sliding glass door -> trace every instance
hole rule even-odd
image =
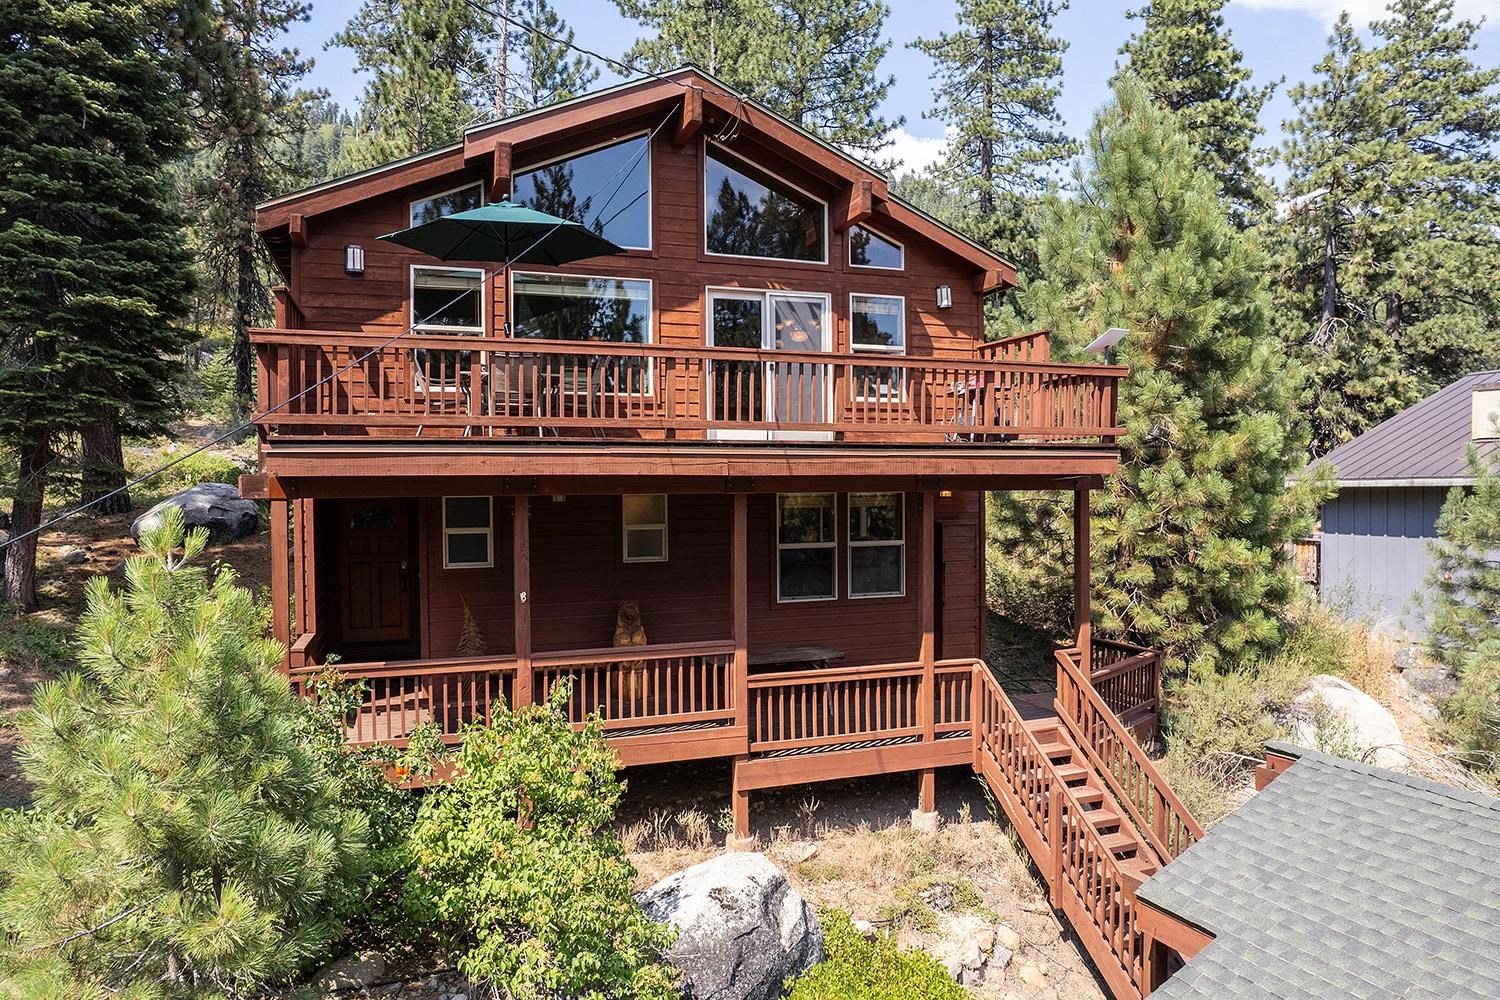
[[[712,363],[710,370],[713,419],[722,423],[822,424],[828,420],[830,365],[803,357],[785,361],[732,359]],[[709,346],[805,354],[829,351],[829,296],[819,294],[721,289],[707,292]],[[719,427],[712,434],[719,439],[827,439],[832,433],[804,427],[789,429]]]

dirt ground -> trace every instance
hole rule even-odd
[[[144,506],[126,514],[73,518],[42,534],[38,548],[38,611],[24,616],[0,611],[0,808],[26,805],[30,790],[14,758],[16,735],[12,722],[30,702],[33,687],[73,666],[71,636],[83,609],[87,580],[101,574],[122,582],[124,560],[139,551],[129,532],[131,522],[145,510]],[[239,572],[242,584],[257,592],[269,584],[269,549],[264,531],[228,544],[209,546],[207,560],[227,563]],[[68,549],[80,549],[86,554],[83,562],[67,563],[61,558]]]

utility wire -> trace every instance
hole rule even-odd
[[[93,499],[78,505],[27,531],[9,538],[0,547],[1,554],[14,545],[115,496],[122,494],[187,460],[251,428],[259,421],[281,410],[297,400],[362,364],[372,356],[399,340],[461,300],[467,292],[460,292],[425,316],[412,322],[395,334],[348,363],[268,409],[247,419],[196,448]],[[675,115],[669,112],[649,134],[641,149],[618,168],[584,199],[585,204],[619,176],[619,181],[594,216],[596,221],[628,179],[630,172],[650,148],[651,142]],[[483,269],[486,279],[505,273],[514,260],[524,257],[565,224],[565,220],[553,225],[523,250],[497,267]]]

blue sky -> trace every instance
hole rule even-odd
[[[1293,112],[1284,92],[1289,85],[1310,75],[1312,65],[1321,58],[1328,27],[1343,8],[1362,24],[1381,14],[1384,0],[1230,0],[1225,16],[1234,39],[1259,82],[1286,78],[1263,113],[1264,144],[1279,142],[1281,123]],[[907,118],[893,151],[913,167],[936,155],[941,145],[941,123],[921,117],[931,104],[930,62],[905,43],[953,27],[953,4],[944,0],[888,0],[893,10],[886,27],[893,44],[882,63],[882,70],[897,77],[883,109],[886,116]],[[1124,14],[1141,3],[1116,0],[1077,0],[1057,19],[1056,31],[1071,44],[1064,60],[1063,93],[1058,105],[1069,131],[1077,136],[1086,129],[1092,113],[1107,97],[1107,81],[1117,64],[1119,47],[1135,25]],[[310,84],[327,89],[338,103],[354,108],[363,85],[349,50],[322,48],[358,6],[356,0],[314,0],[311,20],[292,31],[291,43],[317,58]],[[554,4],[575,30],[578,45],[617,57],[639,33],[637,25],[621,17],[610,0],[554,0]],[[1500,66],[1500,0],[1456,0],[1460,15],[1486,19],[1475,58],[1484,66]],[[609,83],[618,77],[606,70],[600,81]]]

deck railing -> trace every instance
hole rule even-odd
[[[733,643],[706,643],[662,644],[652,646],[582,650],[541,654],[533,657],[533,699],[544,702],[558,684],[571,679],[573,689],[565,710],[570,721],[578,725],[596,711],[603,717],[606,732],[647,726],[723,722],[733,717],[736,702],[732,679],[734,652]]]
[[[1011,358],[943,359],[901,356],[444,336],[406,336],[394,342],[379,334],[259,329],[253,332],[259,362],[260,426],[267,435],[286,437],[456,435],[572,436],[657,434],[691,439],[737,432],[801,432],[849,438],[965,443],[1023,440],[1112,442],[1118,434],[1116,385],[1126,370],[1117,366],[1066,364]]]
[[[1154,716],[1161,708],[1161,652],[1115,640],[1093,639],[1090,678],[1092,686],[1113,712],[1122,718],[1145,712]]]
[[[1156,853],[1159,865],[1171,861],[1204,835],[1204,831],[1118,717],[1084,675],[1081,665],[1082,654],[1077,648],[1057,651],[1057,692],[1055,704],[1060,721],[1067,728],[1095,770],[1099,772],[1138,830]]]

